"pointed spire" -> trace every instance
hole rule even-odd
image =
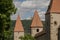
[[[18,15],[15,26],[14,31],[17,32],[23,32],[24,30],[23,25],[22,27],[22,23],[20,19],[19,15]]]
[[[43,27],[43,25],[39,17],[37,10],[35,10],[32,22],[31,27]]]
[[[50,4],[50,8],[47,10],[50,12],[60,12],[60,7],[59,3],[60,5],[60,0],[51,0]]]

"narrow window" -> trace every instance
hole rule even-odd
[[[39,32],[39,29],[37,29],[37,32]]]
[[[57,23],[58,22],[54,21],[54,25],[57,25]]]

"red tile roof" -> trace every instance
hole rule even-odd
[[[51,0],[50,8],[49,11],[52,12],[60,12],[60,0]]]
[[[43,25],[41,21],[37,11],[35,10],[32,22],[31,27],[37,27],[35,26],[39,27],[43,27]]]
[[[19,32],[22,31],[20,32],[24,31],[24,29],[22,25],[22,23],[20,19],[19,15],[18,15],[15,26],[14,30],[15,32]]]

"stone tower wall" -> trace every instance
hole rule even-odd
[[[50,13],[46,14],[46,18],[45,16],[46,21],[45,19],[46,23],[44,24],[46,24],[45,28],[47,32],[48,39],[51,40],[58,40],[58,30],[60,23],[60,14],[58,13]]]
[[[58,30],[60,23],[60,14],[56,13],[51,13],[51,18],[50,22],[51,20],[50,25],[50,39],[53,40],[58,40]]]
[[[50,14],[46,14],[45,17],[45,27],[47,38],[50,40]]]
[[[24,32],[14,32],[14,40],[22,40],[20,39],[19,38],[19,37],[24,36]]]
[[[44,29],[42,28],[31,28],[31,34],[34,38],[35,34],[39,33],[36,31],[38,30],[36,29],[39,29],[39,32],[40,32]]]

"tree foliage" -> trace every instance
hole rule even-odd
[[[18,38],[22,39],[20,40],[34,40],[36,39],[29,34],[25,34],[23,38],[23,36]]]
[[[10,26],[10,21],[11,21],[10,17],[13,13],[14,15],[16,11],[16,9],[13,3],[13,0],[0,0],[0,40],[4,40],[4,31],[8,31]]]
[[[4,31],[4,40],[11,40],[11,31]]]

